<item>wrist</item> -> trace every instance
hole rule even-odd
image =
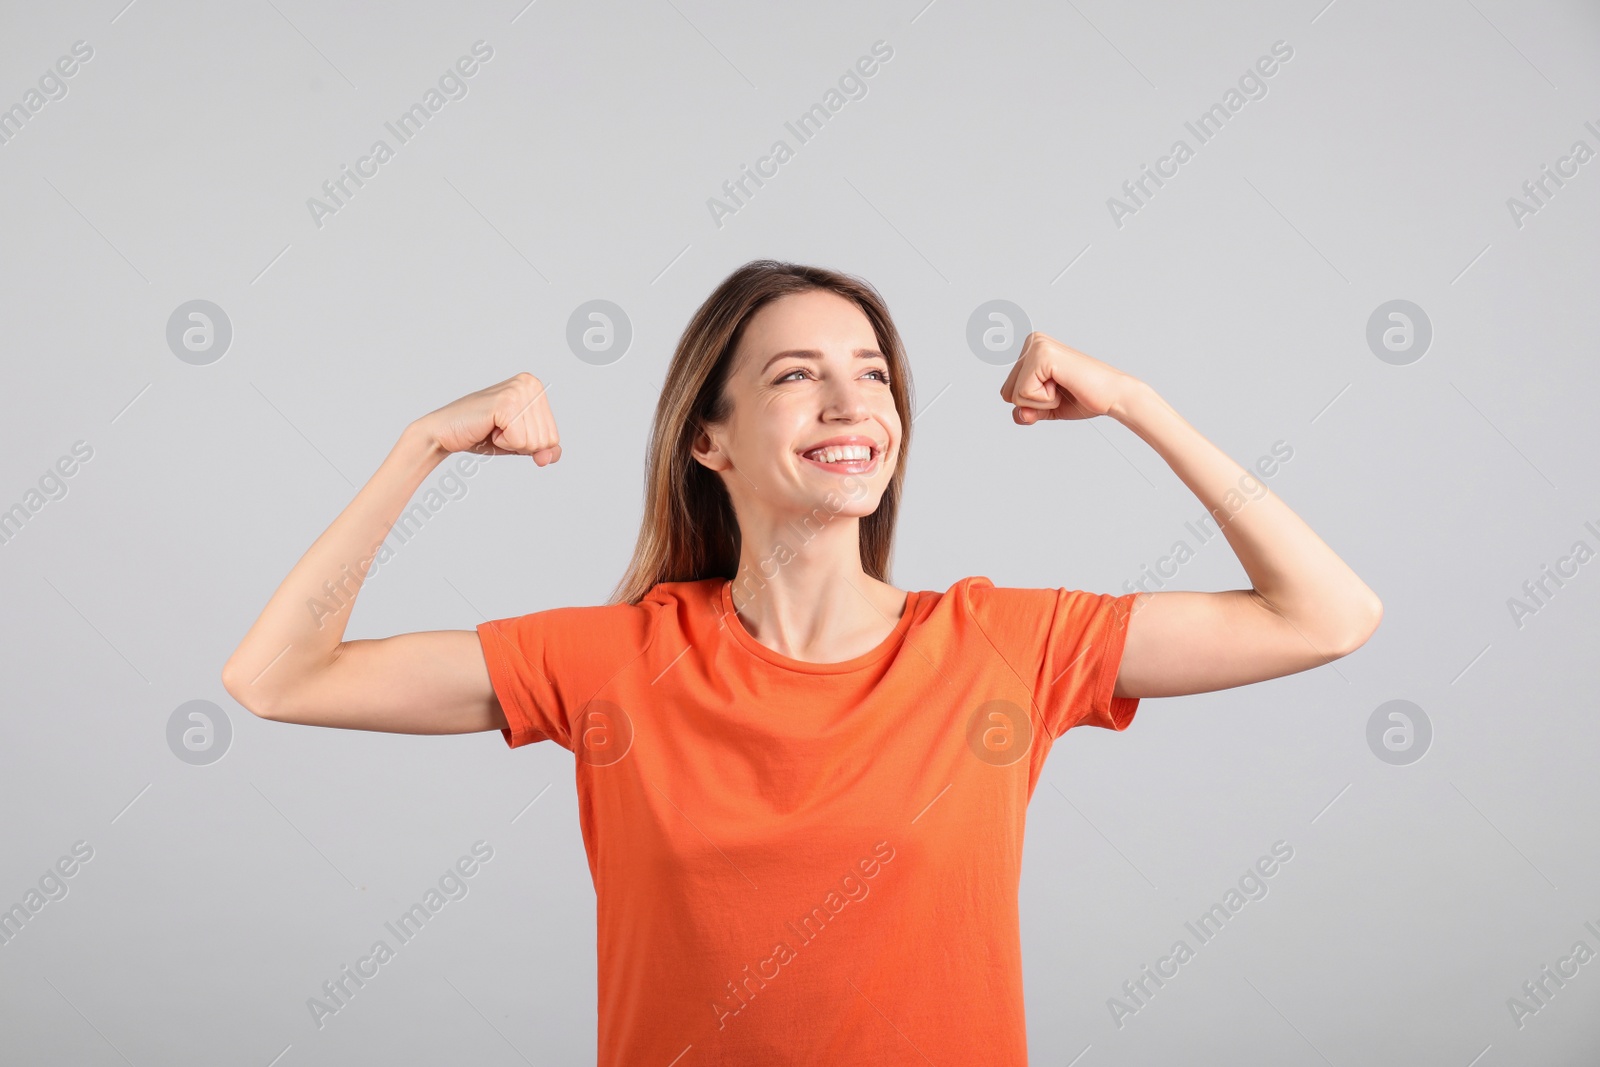
[[[416,466],[426,470],[431,470],[447,459],[450,453],[424,424],[419,420],[406,425],[392,452],[406,461],[407,466]]]
[[[1149,410],[1151,403],[1159,399],[1152,387],[1142,380],[1130,377],[1119,395],[1112,401],[1107,410],[1107,415],[1119,422],[1127,425]]]

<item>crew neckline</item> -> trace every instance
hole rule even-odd
[[[878,661],[895,649],[910,629],[920,594],[915,590],[908,590],[903,610],[892,631],[874,648],[860,655],[843,661],[831,662],[810,662],[791,658],[764,645],[746,630],[739,618],[733,604],[731,592],[732,580],[723,579],[718,595],[727,629],[739,644],[752,654],[776,666],[800,673],[815,674],[838,674],[860,669]]]

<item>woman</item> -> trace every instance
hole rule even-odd
[[[910,436],[910,378],[899,334],[872,286],[830,270],[757,260],[732,273],[696,313],[679,343],[656,409],[641,531],[630,567],[608,605],[556,608],[460,630],[343,641],[347,609],[378,546],[423,478],[453,451],[529,456],[541,467],[560,459],[558,431],[539,380],[524,373],[412,422],[371,480],[290,572],[223,670],[226,689],[255,714],[281,722],[412,733],[500,730],[512,748],[548,738],[575,752],[581,824],[597,895],[600,1064],[1025,1064],[1017,895],[1025,810],[1052,742],[1076,724],[1125,730],[1142,698],[1215,691],[1305,670],[1354,651],[1374,632],[1382,612],[1376,595],[1274,494],[1239,495],[1253,478],[1188,425],[1146,384],[1037,332],[1030,335],[1000,390],[1018,424],[1109,415],[1147,441],[1217,518],[1254,587],[1245,591],[1094,594],[1076,590],[997,588],[986,577],[966,577],[944,592],[899,590],[886,579]],[[334,615],[305,610],[332,579],[346,593]]]

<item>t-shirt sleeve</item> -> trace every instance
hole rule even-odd
[[[501,731],[509,747],[516,748],[536,741],[551,740],[572,751],[574,720],[580,720],[586,706],[626,665],[640,655],[649,641],[648,611],[638,605],[614,605],[552,608],[521,616],[483,622],[476,627],[490,680],[509,725]]]
[[[994,587],[986,578],[974,578],[967,587],[974,616],[1010,667],[1031,687],[1038,714],[1053,740],[1074,726],[1089,725],[1120,731],[1128,727],[1139,705],[1139,699],[1113,695],[1130,619],[1138,594],[1115,595],[1062,588],[1044,589]]]

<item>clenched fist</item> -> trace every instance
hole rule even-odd
[[[490,456],[515,454],[530,455],[540,467],[557,461],[561,454],[557,427],[546,396],[546,386],[530,373],[522,372],[500,383],[467,395],[422,417],[415,425],[434,443],[449,453],[467,451]]]
[[[1029,334],[1000,391],[1003,400],[1014,405],[1013,418],[1017,424],[1030,425],[1041,420],[1064,419],[1083,419],[1110,414],[1140,385],[1139,380],[1037,331]]]

